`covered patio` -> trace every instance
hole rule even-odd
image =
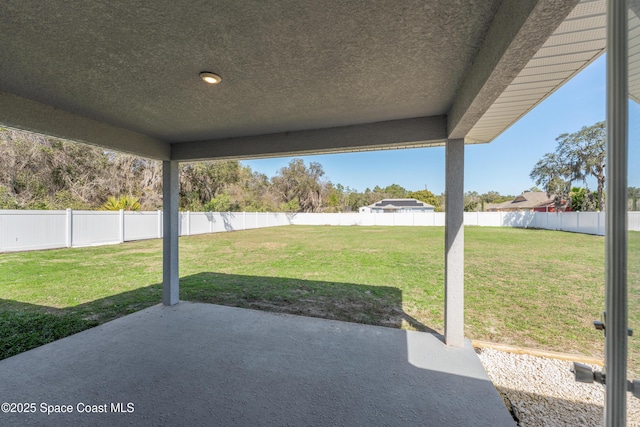
[[[44,426],[57,419],[69,424],[204,424],[485,425],[510,423],[508,415],[464,335],[464,252],[463,209],[465,144],[489,142],[605,51],[606,27],[605,0],[379,1],[170,1],[111,3],[91,0],[75,6],[33,0],[5,0],[0,31],[0,125],[91,144],[163,161],[163,304],[1,362],[0,379],[8,400],[67,404],[127,401],[136,405],[133,413],[99,415],[88,421],[76,412],[51,418],[33,415]],[[210,159],[241,159],[446,145],[445,328],[443,340],[431,335],[179,302],[178,207],[178,163]],[[626,331],[626,324],[613,321],[609,331]],[[0,415],[20,423],[26,415]]]
[[[468,341],[463,348],[448,347],[432,334],[205,304],[181,302],[173,306],[158,305],[0,362],[0,379],[3,401],[38,403],[35,413],[1,413],[0,420],[4,425],[83,425],[102,426],[125,425],[147,426],[168,425],[296,425],[319,426],[423,425],[428,426],[481,425],[510,426],[515,424]],[[71,412],[46,414],[50,404],[57,411],[60,405],[71,405]],[[104,412],[92,413],[80,412],[95,409]]]

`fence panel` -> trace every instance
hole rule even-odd
[[[418,226],[433,226],[435,225],[436,217],[435,213],[431,212],[426,212],[424,213],[418,214],[414,214],[413,217],[413,225]]]
[[[246,213],[245,216],[246,220],[245,225],[245,229],[254,229],[258,228],[258,212],[254,212],[256,213]]]
[[[179,212],[178,230],[178,234],[179,236],[188,235],[189,233],[189,219],[188,212]]]
[[[262,228],[265,223],[266,225],[265,219],[265,215],[263,212],[260,212],[256,213],[256,224],[255,228]]]
[[[628,217],[628,229],[631,231],[640,231],[640,212],[629,212]]]
[[[291,215],[286,213],[275,213],[274,215],[276,216],[277,220],[277,224],[278,226],[285,225],[292,225],[291,219]]]
[[[236,212],[229,212],[227,213],[223,213],[222,216],[224,220],[225,226],[225,230],[228,231],[242,230],[243,228],[242,213]],[[260,213],[257,217],[257,223],[256,227],[259,228],[267,227],[269,215],[268,213]]]
[[[360,216],[360,214],[356,213],[341,213],[339,218],[340,220],[340,225],[345,226],[354,226],[361,225]]]
[[[68,232],[67,227],[67,211],[37,211],[3,210],[0,214],[0,251],[6,252],[11,251],[45,249],[62,248],[72,243],[67,241]]]
[[[358,215],[360,215],[360,225],[365,226],[370,226],[374,225],[375,216],[371,213],[363,213]]]
[[[466,226],[477,226],[478,224],[478,212],[464,212],[463,220],[463,224]]]
[[[549,213],[543,212],[535,212],[533,218],[533,219],[530,225],[531,228],[537,228],[544,229],[548,228],[547,223],[548,225],[548,219]]]
[[[296,213],[292,215],[292,223],[296,225],[323,225],[322,220],[322,216],[320,215],[309,213]]]
[[[600,222],[601,216],[604,220],[604,215],[600,215],[600,213],[596,212],[583,212],[579,213],[575,213],[578,215],[577,223],[578,227],[573,231],[589,234],[599,234],[604,235],[604,228],[601,229]]]
[[[156,212],[124,212],[124,240],[129,241],[142,240],[147,239],[160,238],[162,234],[162,214],[160,210]]]
[[[493,227],[503,226],[502,221],[502,215],[495,215],[496,213],[501,214],[498,212],[495,213],[491,212],[478,212],[477,214],[478,222],[477,226],[495,226]]]
[[[210,212],[189,212],[189,225],[190,227],[189,234],[192,235],[211,233],[212,231],[212,218]]]
[[[562,230],[567,231],[576,232],[579,226],[578,224],[579,214],[576,212],[564,212],[562,215]]]
[[[551,230],[562,230],[562,228],[563,218],[561,213],[547,213],[546,215],[547,223],[545,227],[541,227]]]
[[[413,213],[394,213],[393,216],[394,216],[393,221],[394,225],[397,226],[413,226],[414,224],[414,218],[415,214]]]
[[[122,242],[121,221],[121,213],[110,211],[73,211],[72,220],[72,246],[76,247],[109,244],[116,244]]]
[[[394,218],[394,214],[384,213],[372,213],[374,225],[379,226],[394,226],[395,224]]]

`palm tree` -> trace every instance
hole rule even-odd
[[[138,198],[133,196],[123,195],[122,196],[116,197],[111,196],[102,206],[102,210],[112,210],[110,211],[118,210],[135,211],[139,211],[141,207]]]

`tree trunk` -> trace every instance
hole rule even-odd
[[[600,169],[598,173],[597,180],[598,203],[598,207],[601,212],[605,211],[604,197],[604,193],[605,179],[604,169]]]

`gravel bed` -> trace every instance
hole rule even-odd
[[[603,426],[604,386],[595,384],[576,383],[572,371],[572,362],[505,352],[489,349],[477,349],[476,351],[490,378],[513,415],[519,426]],[[628,393],[627,398],[628,408],[626,425],[640,427],[640,401]],[[601,367],[591,366],[599,371]]]

